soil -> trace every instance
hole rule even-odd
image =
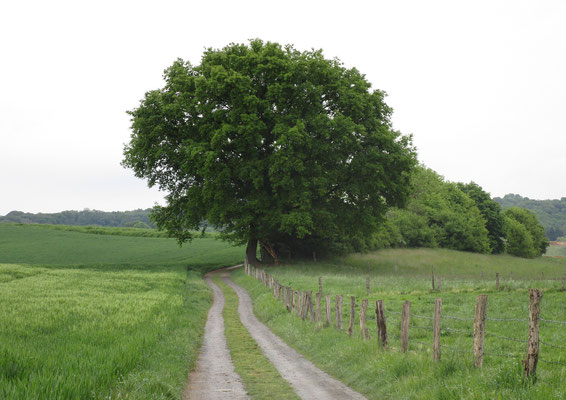
[[[241,321],[248,330],[265,355],[277,369],[283,378],[287,380],[299,396],[303,399],[366,399],[363,396],[321,370],[286,344],[255,317],[251,300],[247,292],[231,280],[227,271],[222,271],[221,275],[222,279],[237,292],[239,299],[239,312]]]
[[[213,303],[208,314],[208,318],[205,328],[204,338],[195,370],[189,376],[188,384],[183,395],[183,400],[194,400],[249,399],[240,377],[235,371],[227,346],[224,331],[224,321],[222,315],[225,300],[221,289],[211,281],[211,276],[221,272],[215,271],[204,276],[207,283],[213,291]]]

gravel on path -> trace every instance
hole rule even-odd
[[[249,399],[240,377],[235,371],[226,342],[224,324],[222,313],[225,301],[222,291],[210,278],[222,271],[215,271],[205,275],[206,282],[213,291],[214,300],[208,314],[208,319],[206,324],[203,342],[195,370],[189,376],[188,384],[183,395],[183,400],[232,400]]]
[[[304,400],[357,399],[365,399],[365,397],[321,370],[285,343],[268,328],[257,319],[253,313],[253,307],[251,299],[246,290],[236,284],[230,279],[228,271],[222,271],[221,275],[222,279],[237,292],[239,299],[239,312],[241,321],[259,345],[265,355],[277,369],[283,378],[289,382],[297,394]]]

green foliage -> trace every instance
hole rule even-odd
[[[420,166],[412,177],[413,197],[407,206],[406,210],[397,210],[391,214],[392,221],[398,228],[403,239],[403,244],[412,247],[439,247],[483,253],[490,252],[488,232],[486,228],[486,222],[474,201],[454,183],[445,182],[441,176],[429,169]]]
[[[392,130],[390,120],[391,110],[384,102],[385,93],[374,89],[359,71],[343,67],[339,61],[325,59],[321,51],[300,52],[289,46],[255,40],[248,44],[232,44],[220,50],[210,49],[205,52],[200,65],[194,66],[180,59],[164,72],[165,88],[148,92],[138,107],[131,111],[133,133],[124,153],[124,166],[132,169],[137,176],[167,192],[167,206],[155,208],[154,216],[157,224],[182,241],[189,240],[203,219],[222,229],[222,237],[237,243],[260,241],[264,247],[275,251],[297,247],[314,249],[336,242],[329,247],[352,246],[348,241],[374,232],[389,207],[403,205],[408,194],[410,172],[416,161],[410,138]]]
[[[566,236],[566,197],[563,197],[559,200],[536,200],[521,196],[517,194],[508,194],[501,198],[494,198],[494,201],[498,202],[504,209],[516,206],[527,209],[534,212],[545,229],[546,235],[550,240],[556,240],[562,236]]]
[[[505,218],[505,225],[507,245],[507,253],[515,256],[527,258],[533,258],[538,255],[535,249],[532,236],[523,224],[512,218]]]
[[[507,209],[502,213],[505,218],[505,224],[507,232],[507,251],[511,254],[517,255],[523,257],[534,257],[539,256],[545,253],[548,246],[549,242],[545,235],[544,228],[538,220],[534,212],[518,207],[512,207]]]
[[[501,207],[498,203],[491,199],[490,195],[474,182],[470,182],[469,184],[458,183],[458,188],[468,195],[475,203],[486,223],[491,251],[494,254],[500,254],[505,250],[503,221],[503,217],[501,213]]]
[[[14,223],[37,224],[74,225],[80,226],[87,225],[92,225],[112,227],[131,227],[140,221],[150,227],[155,227],[149,218],[150,209],[119,212],[108,212],[86,209],[82,211],[65,211],[58,213],[26,213],[19,211],[13,211],[0,218],[0,222]]]

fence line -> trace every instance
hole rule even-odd
[[[441,315],[439,305],[436,310],[436,318],[431,316],[416,314],[404,309],[406,313],[385,309],[383,300],[376,301],[375,315],[366,306],[360,316],[360,332],[364,339],[368,339],[369,335],[361,331],[365,325],[366,318],[377,322],[377,336],[380,344],[386,348],[388,344],[388,337],[386,325],[386,316],[393,319],[395,327],[399,322],[402,336],[390,335],[389,339],[402,340],[401,347],[402,351],[407,351],[408,337],[404,337],[403,329],[412,328],[434,332],[432,340],[428,343],[419,340],[411,339],[411,343],[432,347],[434,351],[434,360],[440,360],[440,348],[457,353],[472,355],[476,358],[476,366],[481,367],[481,359],[483,355],[488,356],[510,358],[520,358],[520,354],[508,354],[483,351],[483,341],[476,343],[477,334],[488,335],[495,338],[528,345],[527,360],[524,361],[526,376],[536,374],[536,361],[559,366],[566,366],[565,362],[539,358],[539,345],[545,346],[566,351],[566,347],[541,340],[538,335],[538,321],[544,322],[549,324],[566,325],[566,321],[539,318],[541,292],[532,288],[529,292],[531,300],[530,318],[495,318],[487,317],[484,310],[482,317],[483,321],[502,322],[529,322],[529,340],[525,340],[501,335],[485,330],[485,324],[477,331],[479,297],[483,297],[485,302],[486,295],[478,296],[476,304],[476,318],[453,315]],[[310,291],[295,291],[290,287],[283,286],[270,275],[262,270],[246,264],[246,273],[264,283],[266,287],[272,288],[274,298],[283,301],[288,311],[292,312],[295,307],[294,294],[299,292],[299,315],[304,320],[310,320],[312,324],[318,328],[322,327],[322,318],[320,314],[322,297],[322,278],[319,278],[319,291],[316,295],[316,317],[313,302],[315,298]],[[335,296],[336,301],[332,301],[331,296],[326,293],[326,326],[330,325],[331,317],[331,302],[335,303],[336,327],[341,329],[343,295]],[[474,337],[474,348],[466,349],[445,344],[439,342],[439,338],[451,334],[462,334],[455,338]],[[351,337],[354,330],[357,304],[367,304],[367,298],[357,303],[355,297],[351,296],[350,308],[346,307],[346,314],[343,319],[350,318],[347,332]],[[468,322],[474,321],[474,330],[447,327],[440,327],[440,319]],[[410,317],[434,321],[435,326],[418,325],[409,323]],[[442,299],[437,298],[436,303],[441,305]],[[306,318],[310,311],[311,319]],[[368,310],[369,318],[365,315]]]

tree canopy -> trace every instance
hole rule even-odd
[[[403,206],[410,191],[410,172],[416,164],[416,156],[410,138],[392,129],[390,118],[392,111],[384,102],[385,92],[371,89],[371,85],[358,70],[345,68],[337,59],[327,60],[319,50],[300,52],[289,46],[254,40],[247,44],[231,44],[222,49],[208,49],[197,66],[179,59],[164,72],[165,87],[147,92],[138,107],[130,111],[133,134],[125,148],[123,165],[133,170],[135,174],[166,192],[166,205],[156,208],[153,215],[157,225],[182,242],[191,238],[190,234],[204,219],[223,231],[223,237],[237,243],[247,243],[249,260],[254,262],[257,241],[272,257],[287,247],[291,251],[307,244],[311,250],[374,232],[390,206]]]
[[[516,206],[533,211],[537,216],[543,226],[544,226],[547,238],[553,241],[563,236],[566,236],[566,196],[560,199],[548,200],[536,200],[521,196],[517,194],[508,194],[501,198],[493,198],[497,202],[505,209]]]
[[[508,253],[522,257],[529,258],[533,258],[541,255],[545,253],[549,243],[548,239],[546,238],[544,228],[538,219],[535,213],[526,209],[518,207],[511,207],[502,212],[505,219],[505,227],[507,234],[507,249]]]
[[[420,167],[414,172],[412,185],[414,189],[411,200],[406,209],[396,210],[390,215],[391,222],[400,232],[401,245],[412,247],[441,247],[483,253],[491,251],[486,221],[473,199],[460,189],[460,185],[445,181],[442,177],[432,170],[424,167]]]

